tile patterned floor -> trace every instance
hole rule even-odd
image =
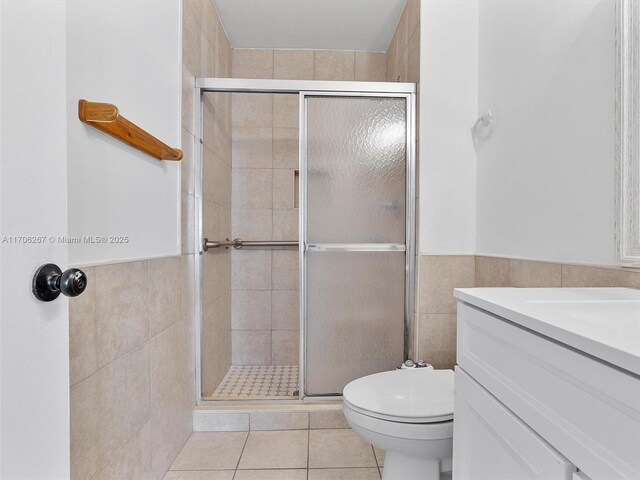
[[[218,387],[210,398],[212,400],[236,400],[259,399],[288,399],[297,398],[298,384],[298,367],[290,364],[285,366],[232,366]]]
[[[374,448],[349,429],[258,431],[244,432],[195,432],[188,440],[163,480],[380,480],[384,459],[384,453]]]

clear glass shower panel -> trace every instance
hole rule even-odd
[[[355,379],[371,373],[393,369],[403,361],[404,329],[404,310],[405,252],[370,252],[347,251],[343,252],[307,252],[307,292],[306,395],[318,395],[341,394],[345,385]]]
[[[406,147],[406,100],[402,98],[360,97],[307,97],[307,239],[309,243],[405,243]]]

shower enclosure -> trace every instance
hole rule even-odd
[[[339,396],[347,382],[364,375],[393,368],[406,358],[414,303],[414,216],[415,84],[391,83],[228,79],[197,79],[196,139],[212,133],[224,137],[224,122],[215,122],[207,104],[234,109],[233,120],[225,122],[232,135],[232,146],[221,144],[233,156],[231,168],[196,141],[196,172],[200,219],[196,236],[202,251],[197,269],[198,317],[197,325],[198,393],[202,400],[298,400]],[[230,178],[228,204],[203,201],[202,177],[207,169]],[[226,230],[218,225],[230,223]]]

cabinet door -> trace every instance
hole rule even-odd
[[[467,374],[462,368],[456,366],[455,383],[453,480],[525,480],[529,479],[550,480],[571,480],[575,467]]]

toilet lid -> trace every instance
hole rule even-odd
[[[376,417],[393,421],[412,423],[429,423],[452,420],[453,416],[454,396],[454,372],[450,370],[434,370],[423,368],[389,371],[363,377],[351,382],[344,388],[343,395],[344,400],[351,406],[365,414]]]

